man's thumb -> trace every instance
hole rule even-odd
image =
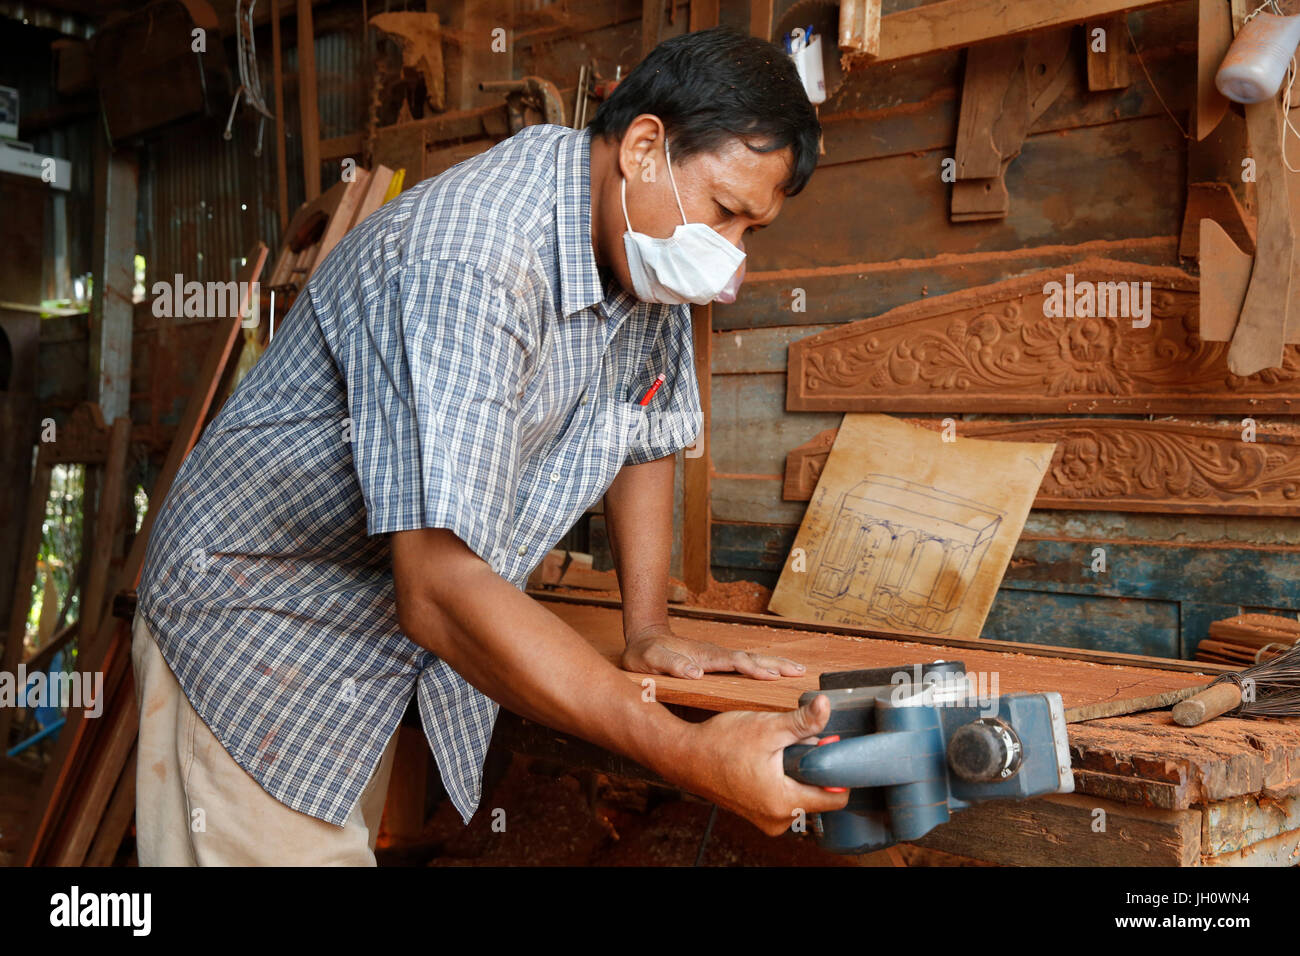
[[[819,694],[796,710],[789,713],[790,728],[797,741],[815,735],[823,729],[829,719],[831,709],[829,700],[824,694]]]

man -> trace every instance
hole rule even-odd
[[[743,235],[769,224],[815,166],[819,125],[789,59],[765,42],[714,29],[662,43],[603,103],[589,131],[535,126],[405,193],[344,237],[291,309],[269,349],[230,399],[184,464],[153,530],[141,589],[132,651],[141,705],[137,821],[141,864],[370,864],[400,719],[413,694],[448,795],[468,823],[480,800],[481,770],[498,705],[627,756],[777,834],[798,814],[841,808],[846,797],[796,783],[782,774],[782,749],[820,731],[829,713],[825,699],[791,714],[727,713],[695,725],[676,718],[522,590],[527,577],[561,536],[603,494],[623,601],[625,669],[689,677],[731,669],[761,680],[799,674],[803,667],[785,659],[736,653],[674,635],[665,614],[674,453],[691,443],[702,424],[687,303],[732,297],[743,273]]]

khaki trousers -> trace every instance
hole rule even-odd
[[[390,740],[376,771],[342,828],[295,811],[273,798],[233,760],[187,699],[141,616],[134,617],[132,659],[140,715],[137,760],[136,830],[140,866],[375,866],[374,851],[396,748],[397,734]]]

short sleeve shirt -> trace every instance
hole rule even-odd
[[[299,812],[342,826],[413,697],[449,796],[467,822],[479,803],[482,765],[498,708],[444,662],[403,635],[398,627],[388,537],[393,531],[449,528],[501,576],[520,589],[548,550],[602,496],[622,466],[669,456],[692,442],[702,426],[688,307],[642,303],[599,275],[591,245],[590,133],[535,125],[392,200],[350,232],[329,255],[279,326],[264,356],[240,384],[184,463],[153,528],[139,593],[139,608],[187,697],[232,757],[272,796]],[[647,406],[639,403],[660,372],[666,380]]]

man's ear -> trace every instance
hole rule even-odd
[[[629,181],[638,176],[648,182],[656,181],[665,139],[665,130],[662,122],[656,115],[646,113],[638,115],[629,125],[622,138],[619,151],[619,168],[624,178]]]

